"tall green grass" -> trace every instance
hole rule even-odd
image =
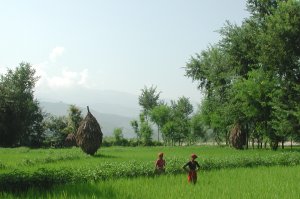
[[[245,167],[268,166],[280,165],[291,166],[300,164],[300,154],[298,150],[294,151],[284,150],[275,152],[267,150],[250,150],[240,151],[229,148],[211,147],[203,147],[138,147],[134,148],[126,147],[121,147],[103,148],[94,156],[90,156],[83,153],[78,148],[66,149],[36,149],[34,150],[26,148],[8,149],[0,149],[0,155],[1,159],[0,166],[0,191],[14,190],[12,191],[25,190],[35,186],[47,188],[57,184],[73,184],[79,182],[87,182],[121,178],[135,178],[141,176],[154,176],[154,162],[159,151],[164,151],[167,164],[167,168],[166,172],[169,174],[179,174],[183,173],[182,166],[189,158],[191,153],[195,153],[199,155],[199,163],[202,169],[207,171],[216,169]]]
[[[25,198],[45,198],[49,199],[84,198],[108,198],[112,199],[116,198],[125,199],[139,198],[148,199],[158,199],[156,198],[173,199],[211,198],[213,199],[218,198],[269,199],[283,199],[295,199],[300,198],[300,191],[299,187],[300,177],[300,166],[288,167],[275,167],[240,168],[236,169],[224,169],[213,171],[200,171],[198,174],[198,182],[196,185],[188,184],[186,175],[166,175],[147,178],[143,177],[132,179],[123,179],[102,181],[95,183],[56,186],[49,190],[30,189],[27,193],[16,195],[8,193],[2,193],[1,198],[14,198],[18,197]]]
[[[292,153],[289,149],[276,151],[256,149],[242,150],[237,150],[227,147],[203,146],[192,146],[190,147],[108,147],[104,147],[99,150],[95,156],[85,155],[80,148],[58,149],[30,149],[25,147],[15,148],[0,148],[0,173],[17,169],[24,171],[36,170],[45,167],[55,169],[65,167],[75,169],[85,167],[93,167],[109,163],[121,163],[133,161],[145,162],[149,162],[153,163],[157,157],[158,152],[165,152],[165,158],[170,160],[175,159],[182,161],[187,161],[191,153],[196,153],[199,157],[200,160],[220,160],[236,158],[254,158],[267,157],[271,158],[279,154],[288,154],[295,153],[299,154],[300,148],[295,149]]]

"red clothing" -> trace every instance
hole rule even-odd
[[[165,160],[161,159],[158,159],[156,162],[156,168],[161,169],[163,169],[165,165]]]
[[[195,184],[197,180],[197,168],[200,168],[200,166],[197,161],[190,161],[183,166],[183,167],[185,170],[187,166],[189,169],[188,178],[188,182],[193,182]]]
[[[188,178],[188,182],[194,182],[194,184],[197,180],[197,174],[195,170],[190,170],[189,173]]]

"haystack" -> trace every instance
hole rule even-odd
[[[67,147],[77,146],[76,139],[76,137],[74,133],[69,133],[71,134],[68,134],[65,140],[64,145]]]
[[[79,126],[76,137],[77,145],[80,146],[83,151],[88,154],[93,155],[95,154],[98,149],[99,149],[102,142],[102,139],[103,135],[99,124],[95,118],[90,112],[88,106],[87,108],[88,112],[86,116]]]
[[[230,141],[232,146],[237,149],[243,149],[243,148],[246,143],[246,138],[244,134],[241,129],[241,126],[238,124],[234,124],[236,125],[232,128],[230,136]]]

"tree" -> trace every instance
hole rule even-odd
[[[155,123],[156,124],[158,129],[157,128],[158,134],[158,142],[160,141],[159,136],[160,130],[163,125],[167,123],[168,120],[170,120],[171,114],[171,108],[168,106],[164,104],[159,104],[161,105],[156,106],[152,109],[150,113],[150,117],[151,121]]]
[[[137,136],[137,141],[139,142],[141,139],[141,135],[139,129],[139,125],[137,120],[132,120],[130,123],[130,124],[132,127],[134,131],[134,132]]]
[[[74,105],[70,105],[69,107],[68,114],[68,127],[69,125],[71,132],[69,133],[74,133],[75,135],[79,127],[81,122],[83,119],[82,113],[80,109]]]
[[[143,112],[146,120],[148,121],[148,117],[150,112],[154,107],[158,105],[160,93],[156,91],[156,87],[150,86],[152,87],[148,88],[145,86],[143,90],[142,88],[142,92],[140,96],[139,97],[139,105],[143,108]]]
[[[202,116],[199,112],[195,114],[194,114],[191,119],[191,132],[189,136],[190,143],[191,142],[195,142],[199,140],[201,137],[205,142],[207,139],[206,130],[205,132]]]
[[[34,99],[34,90],[35,84],[38,79],[35,75],[35,71],[29,63],[22,63],[14,70],[9,69],[6,75],[1,75],[0,84],[1,93],[0,104],[1,108],[0,109],[0,146],[9,147],[23,145],[32,146],[41,144],[42,135],[43,129],[41,125],[43,115],[39,105],[38,101]]]
[[[151,141],[152,141],[152,137],[153,131],[151,127],[147,121],[143,122],[142,122],[140,126],[140,132],[143,139],[145,145],[150,145]]]
[[[60,116],[48,115],[44,118],[45,132],[45,144],[48,145],[56,147],[62,147],[66,138],[68,134],[68,119],[64,116]]]
[[[172,113],[172,120],[174,123],[175,127],[175,131],[173,135],[176,142],[177,140],[180,146],[181,144],[185,138],[187,138],[191,130],[190,125],[190,116],[193,111],[193,107],[190,102],[189,99],[183,96],[184,97],[180,97],[177,101],[171,101]]]
[[[122,140],[123,138],[124,140],[123,136],[123,132],[122,128],[115,128],[113,132],[113,133],[115,140],[116,145],[120,145]]]
[[[172,121],[169,121],[165,124],[164,125],[162,128],[162,132],[164,136],[164,141],[168,143],[172,142],[171,143],[172,147],[175,143],[175,136],[176,126],[175,122],[171,120]]]
[[[297,111],[299,107],[300,94],[299,90],[300,80],[300,31],[299,27],[300,21],[300,2],[295,0],[247,0],[247,7],[250,12],[250,17],[244,20],[241,26],[233,25],[228,22],[220,31],[222,37],[221,41],[191,58],[186,67],[186,75],[199,83],[199,88],[204,91],[205,97],[200,111],[205,125],[212,129],[218,140],[223,139],[228,140],[229,130],[238,126],[239,138],[251,137],[257,139],[258,146],[262,144],[262,139],[268,139],[272,148],[277,149],[279,140],[283,142],[288,137],[297,137],[300,128]],[[240,139],[236,143],[242,143]]]

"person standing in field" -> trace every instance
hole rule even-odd
[[[158,154],[158,158],[155,165],[155,172],[158,174],[164,173],[165,171],[165,160],[163,159],[163,155],[164,155],[162,152]]]
[[[183,169],[188,172],[188,182],[191,183],[196,184],[197,180],[197,169],[198,171],[200,167],[197,161],[194,160],[197,158],[197,155],[193,154],[191,156],[191,160],[183,166]],[[187,168],[188,166],[188,170]]]

